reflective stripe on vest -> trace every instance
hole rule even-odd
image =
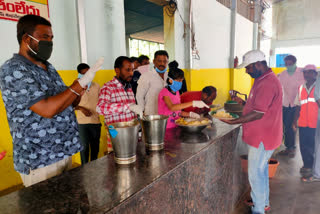
[[[302,84],[299,89],[300,105],[301,103],[300,115],[299,119],[298,124],[299,127],[303,127],[316,128],[317,126],[318,106],[314,97],[314,93],[315,87],[312,88],[309,94],[308,93],[305,87],[304,88]]]
[[[307,98],[309,99],[301,100],[300,103],[301,105],[305,104],[309,102],[316,102],[315,98]]]

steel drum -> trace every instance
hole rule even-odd
[[[138,133],[140,125],[137,119],[132,121],[126,122],[121,122],[110,124],[109,125],[112,125],[117,132],[118,132],[115,138],[111,137],[111,139],[113,150],[115,155],[114,156],[115,162],[118,164],[128,164],[132,163],[136,161],[136,150],[138,139]],[[108,132],[110,130],[109,126],[108,127]]]
[[[148,116],[143,116],[140,121],[141,123],[143,134],[143,140],[147,148],[148,149],[153,151],[160,150],[164,148],[164,140],[167,122],[167,121],[169,117],[164,115],[146,115]]]

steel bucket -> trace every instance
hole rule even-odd
[[[164,140],[166,129],[167,121],[169,117],[164,115],[146,115],[148,116],[144,116],[141,120],[141,124],[143,132],[143,139],[147,149],[154,151],[163,149],[164,147]]]
[[[115,138],[111,137],[111,140],[114,153],[114,158],[116,163],[119,164],[128,164],[132,163],[136,161],[136,151],[138,139],[139,123],[136,119],[132,121],[126,122],[121,122],[110,124],[109,125],[112,125],[117,132],[118,132]],[[108,125],[108,128],[109,133],[110,135],[109,127]]]

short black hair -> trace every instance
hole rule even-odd
[[[149,57],[145,55],[140,55],[138,58],[139,63],[141,64],[143,61],[144,60],[149,60]]]
[[[168,64],[169,70],[171,69],[175,69],[178,68],[179,65],[177,61],[175,60],[173,61]]]
[[[134,56],[129,59],[131,59],[131,63],[132,62],[138,61],[140,64],[138,57],[134,57]]]
[[[209,96],[213,95],[211,94],[215,92],[216,92],[216,88],[212,86],[206,86],[206,87],[202,89],[202,93],[204,93],[208,95]]]
[[[181,78],[184,78],[184,72],[180,69],[178,67],[179,64],[175,61],[173,61],[169,63],[169,69],[168,76],[169,78],[168,77],[167,82],[169,85],[169,79],[170,78],[174,80]]]
[[[32,35],[37,25],[45,25],[51,27],[51,23],[43,17],[35,15],[26,15],[22,17],[21,17],[18,22],[17,25],[17,39],[20,45],[22,40],[23,35],[27,33],[28,34]]]
[[[285,61],[289,60],[293,62],[294,63],[298,62],[297,61],[296,57],[292,55],[289,55],[285,57],[284,60]]]
[[[163,50],[160,50],[156,51],[154,55],[154,60],[157,56],[164,55],[169,59],[169,55],[168,55],[167,51]]]
[[[85,63],[81,63],[77,66],[77,70],[79,74],[81,70],[86,69],[91,67],[87,64]]]
[[[129,57],[125,56],[120,56],[115,60],[114,67],[115,68],[121,68],[123,66],[123,62],[126,61],[132,62],[132,61]]]

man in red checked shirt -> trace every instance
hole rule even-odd
[[[104,84],[99,93],[99,98],[96,110],[99,114],[104,116],[106,124],[109,124],[119,122],[124,122],[132,120],[136,118],[136,114],[142,115],[143,113],[141,107],[135,104],[135,98],[130,84],[133,74],[133,64],[131,61],[131,59],[125,56],[119,56],[115,61],[114,68],[116,75],[112,80]]]
[[[203,91],[194,91],[186,92],[181,95],[181,103],[191,102],[195,100],[201,100],[206,104],[210,106],[215,99],[217,95],[216,88],[212,86],[206,86],[206,87],[201,90]],[[182,111],[189,112],[194,112],[200,115],[203,114],[205,115],[209,113],[210,109],[208,108],[202,108],[190,107],[185,109]]]

